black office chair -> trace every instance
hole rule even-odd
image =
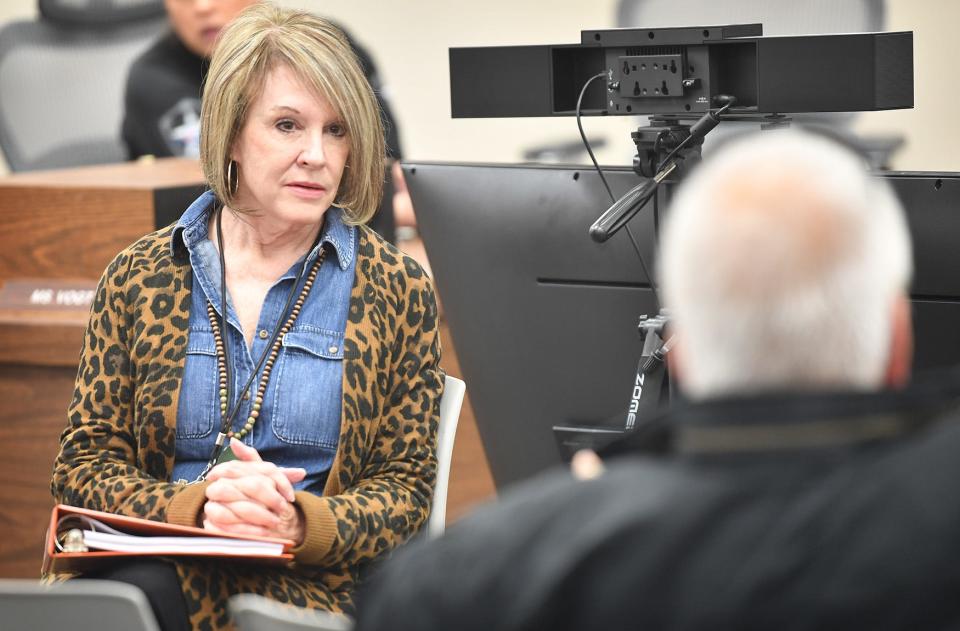
[[[12,172],[124,161],[127,157],[120,135],[123,106],[123,93],[127,72],[132,60],[154,40],[165,27],[166,19],[162,0],[39,0],[39,19],[10,22],[0,30],[0,147]]]

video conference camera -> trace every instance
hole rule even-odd
[[[580,44],[450,48],[451,105],[453,118],[502,117],[537,117],[574,115],[580,89],[590,77],[605,71],[606,81],[596,81],[583,96],[583,115],[620,115],[653,114],[695,118],[720,105],[723,95],[734,95],[738,101],[728,114],[761,115],[812,112],[868,111],[913,107],[913,32],[897,32],[763,37],[761,24],[671,28],[634,28],[582,31]]]

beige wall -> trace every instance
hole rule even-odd
[[[915,107],[910,110],[875,112],[863,114],[856,128],[863,133],[903,135],[907,141],[906,145],[895,158],[893,167],[900,170],[925,170],[960,171],[960,154],[957,144],[960,139],[960,118],[956,113],[960,89],[958,85],[956,24],[960,24],[960,3],[953,0],[888,0],[887,30],[912,30],[914,34],[914,63]]]
[[[448,48],[452,46],[571,43],[579,41],[581,28],[614,27],[616,0],[561,0],[530,2],[514,0],[489,0],[467,3],[435,0],[393,3],[346,0],[299,0],[286,3],[324,13],[339,22],[373,53],[388,87],[400,123],[405,156],[414,160],[519,161],[526,146],[580,138],[573,118],[524,119],[450,119]],[[630,161],[629,121],[591,118],[584,125],[590,137],[608,135],[608,148],[598,158],[617,162]]]
[[[451,120],[449,114],[448,46],[560,43],[578,41],[580,29],[613,26],[616,0],[563,0],[530,2],[494,0],[471,4],[430,0],[401,3],[378,3],[379,14],[372,12],[370,0],[288,0],[287,4],[323,12],[342,22],[372,51],[388,82],[401,124],[406,154],[412,159],[493,161],[519,161],[526,146],[578,138],[575,122],[571,118],[539,119]],[[953,0],[888,0],[887,30],[913,30],[914,34],[915,108],[910,110],[864,113],[857,118],[856,127],[863,134],[904,136],[906,143],[892,161],[895,169],[960,171],[960,118],[952,112],[960,97],[955,64],[955,25],[960,23],[960,3]],[[597,155],[605,163],[627,163],[632,153],[629,132],[637,122],[623,117],[585,120],[588,135],[605,137],[609,146]]]
[[[37,13],[37,0],[3,0],[0,4],[0,23],[4,23],[11,20],[18,19],[32,19],[36,17]]]
[[[464,120],[450,118],[447,48],[453,46],[578,42],[580,28],[613,27],[615,0],[561,0],[530,2],[514,0],[487,0],[472,4],[441,0],[421,0],[391,3],[371,0],[285,0],[286,4],[321,12],[342,23],[373,54],[386,80],[400,125],[406,157],[419,160],[518,161],[528,146],[578,139],[573,118]],[[960,159],[953,147],[960,132],[960,119],[952,114],[952,106],[960,95],[952,63],[953,25],[960,23],[960,3],[949,0],[888,0],[888,30],[914,30],[916,103],[915,110],[861,114],[856,127],[865,133],[903,135],[908,143],[893,162],[897,169],[960,170]],[[627,163],[632,152],[628,133],[637,121],[620,117],[587,119],[584,124],[590,137],[605,137],[609,146],[597,156],[605,163]],[[35,16],[35,0],[3,0],[0,4],[0,21]]]

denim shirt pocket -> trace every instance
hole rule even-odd
[[[276,387],[273,402],[274,417],[272,425],[275,438],[288,444],[313,446],[335,451],[339,440],[342,391],[343,334],[318,327],[300,325],[289,332],[282,339],[282,349],[275,368]]]
[[[186,353],[186,359],[177,416],[176,433],[177,439],[198,439],[208,437],[214,429],[215,417],[219,412],[216,402],[218,398],[215,391],[218,381],[218,371],[215,342],[212,330],[190,329]]]

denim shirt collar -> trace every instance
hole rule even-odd
[[[191,251],[193,246],[207,237],[207,218],[214,208],[217,201],[213,191],[206,191],[190,205],[174,226],[170,243],[171,253],[175,255],[179,247],[184,247]],[[322,235],[318,244],[306,257],[307,264],[315,259],[324,243],[329,243],[336,254],[339,266],[344,271],[351,265],[355,250],[356,228],[344,222],[342,209],[332,205],[326,212]]]

